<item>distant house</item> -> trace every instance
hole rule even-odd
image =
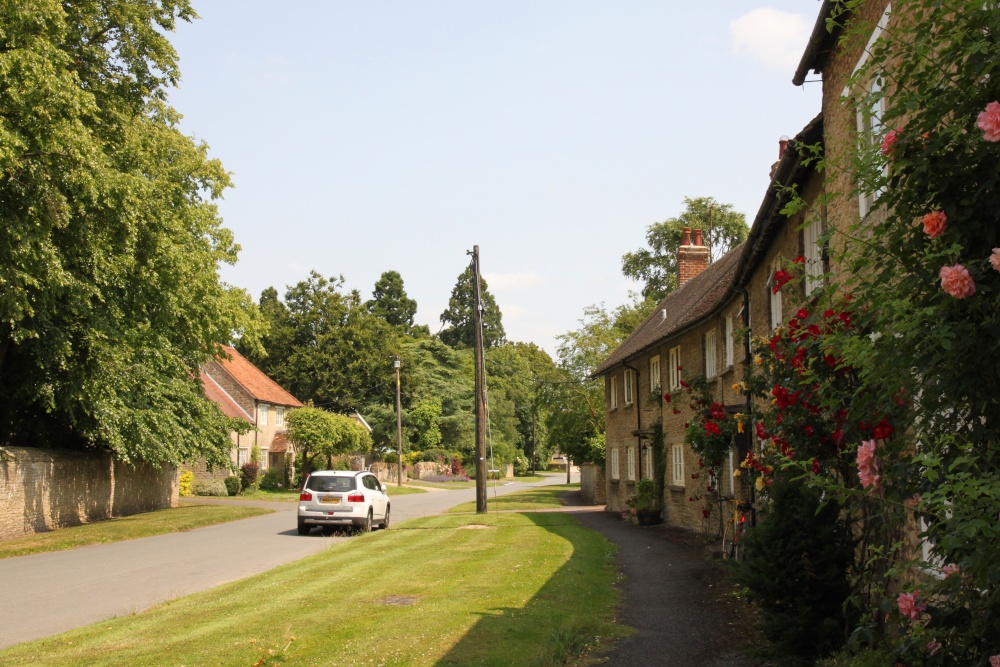
[[[219,357],[202,366],[201,381],[205,390],[206,397],[216,403],[227,416],[245,420],[254,426],[255,430],[245,434],[232,433],[233,448],[230,461],[238,468],[249,461],[252,449],[255,445],[259,448],[262,469],[273,467],[282,468],[294,458],[294,449],[285,434],[285,414],[287,410],[303,406],[301,402],[255,366],[232,347],[221,346],[221,350],[230,358]]]

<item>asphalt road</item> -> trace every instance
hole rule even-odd
[[[317,531],[307,538],[296,534],[295,503],[248,503],[276,510],[270,514],[189,531],[76,549],[0,560],[0,648],[51,635],[118,616],[139,612],[164,601],[254,575],[315,553],[350,537],[336,536],[324,537]],[[440,513],[458,504],[475,500],[475,489],[395,496],[391,500],[392,526],[408,519]],[[535,483],[511,483],[489,488],[489,498],[535,486],[565,483],[565,475],[555,475]],[[243,502],[236,501],[197,499],[206,502]]]

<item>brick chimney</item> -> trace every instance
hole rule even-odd
[[[704,244],[701,230],[694,230],[694,237],[692,241],[692,230],[687,227],[683,229],[681,243],[677,254],[679,279],[678,286],[683,285],[704,270],[709,265],[709,250]]]

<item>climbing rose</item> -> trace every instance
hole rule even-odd
[[[898,138],[899,132],[896,128],[887,132],[881,144],[881,151],[883,155],[888,156],[890,155]]]
[[[927,643],[927,649],[930,655],[932,656],[939,652],[941,648],[941,644],[935,639]]]
[[[1000,667],[1000,655],[994,655],[989,658],[990,662],[990,667]]]
[[[874,492],[879,486],[881,480],[878,463],[874,455],[876,444],[875,440],[863,441],[857,451],[857,458],[858,476],[863,488],[869,489],[869,492]]]
[[[991,142],[996,142],[1000,141],[1000,102],[995,101],[987,104],[986,108],[978,115],[976,124],[984,133],[984,140]]]
[[[957,299],[963,299],[974,294],[976,290],[976,286],[967,269],[963,265],[957,264],[951,267],[945,266],[940,269],[941,284],[943,289],[950,295]]]
[[[918,620],[925,609],[926,605],[922,603],[918,603],[918,599],[920,591],[916,590],[912,593],[900,593],[897,599],[897,603],[900,613],[904,616],[914,620]]]
[[[952,575],[957,574],[960,570],[959,566],[954,563],[949,563],[942,567],[942,572],[946,578]]]
[[[989,261],[992,266],[995,270],[1000,271],[1000,248],[993,248],[991,256],[989,257]]]
[[[931,238],[936,238],[946,230],[947,226],[947,216],[943,211],[935,210],[923,216],[922,220],[924,232]]]

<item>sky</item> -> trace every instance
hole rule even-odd
[[[621,256],[644,246],[646,227],[681,213],[684,197],[713,196],[753,219],[764,196],[781,135],[795,136],[820,110],[820,83],[790,84],[821,5],[817,0],[714,0],[710,2],[555,0],[409,0],[401,2],[194,0],[200,20],[181,24],[172,39],[180,57],[182,80],[169,98],[183,117],[181,130],[205,143],[232,175],[234,185],[219,203],[220,213],[242,247],[238,264],[220,270],[224,281],[247,289],[255,299],[270,285],[281,293],[314,271],[326,276],[341,276],[367,300],[383,271],[399,271],[409,296],[418,302],[417,321],[437,332],[452,289],[478,244],[483,275],[502,312],[508,340],[534,342],[555,355],[559,335],[576,328],[588,305],[619,306],[641,287],[621,274]]]

